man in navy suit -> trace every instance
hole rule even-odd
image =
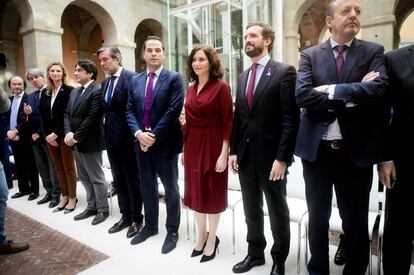
[[[39,183],[38,172],[31,144],[31,134],[27,122],[27,117],[23,111],[24,104],[27,100],[27,96],[24,91],[26,88],[26,83],[20,76],[14,76],[9,79],[8,84],[14,96],[10,97],[11,103],[11,107],[7,115],[9,123],[8,131],[7,133],[14,156],[18,181],[19,192],[13,195],[12,198],[18,198],[29,194],[29,200],[35,200],[39,195]]]
[[[331,211],[332,191],[334,185],[345,237],[344,244],[345,252],[345,265],[343,274],[361,275],[365,273],[369,258],[368,213],[370,191],[372,183],[372,165],[384,160],[383,143],[383,134],[387,128],[389,116],[384,100],[388,79],[384,63],[383,47],[374,43],[356,39],[356,35],[360,29],[361,6],[359,0],[338,0],[328,2],[326,22],[332,35],[326,42],[302,51],[296,87],[296,100],[299,106],[304,109],[301,119],[295,152],[302,160],[309,214],[309,243],[312,256],[308,264],[309,274],[329,274],[329,257],[328,238],[329,220]]]
[[[109,229],[108,233],[116,233],[129,226],[127,234],[128,239],[135,236],[141,228],[143,223],[142,206],[142,200],[140,188],[139,170],[134,151],[134,136],[130,134],[125,112],[127,103],[129,83],[132,77],[135,73],[127,70],[121,66],[122,57],[118,48],[114,47],[104,47],[96,51],[104,72],[110,76],[102,82],[103,100],[103,106],[105,114],[105,139],[107,151],[115,186],[118,193],[118,203],[122,216],[120,220]]]
[[[47,147],[46,142],[41,126],[41,120],[39,107],[41,97],[45,96],[44,91],[46,88],[43,71],[38,68],[32,68],[27,71],[26,76],[27,79],[37,90],[28,95],[24,108],[24,112],[27,116],[27,122],[30,129],[32,145],[37,167],[42,180],[43,185],[47,193],[46,193],[45,197],[38,201],[37,204],[43,204],[49,202],[49,207],[52,208],[58,205],[60,196],[60,189],[58,180],[54,165]]]
[[[393,114],[389,135],[389,142],[387,145],[390,161],[379,165],[379,177],[383,184],[388,188],[386,192],[385,224],[384,231],[383,260],[384,275],[408,275],[410,271],[414,234],[414,225],[411,220],[414,208],[411,202],[414,194],[414,185],[412,181],[412,168],[414,149],[412,142],[414,138],[413,132],[414,118],[414,44],[394,51],[386,53],[386,64],[390,79],[389,92],[390,102],[392,102]]]
[[[183,106],[184,90],[181,76],[177,73],[164,69],[162,63],[165,57],[163,44],[160,38],[155,36],[149,36],[143,43],[142,53],[147,65],[146,71],[132,78],[128,94],[127,117],[128,124],[137,141],[135,148],[140,166],[141,178],[141,190],[143,198],[145,213],[145,227],[132,239],[131,244],[137,244],[145,241],[148,237],[158,234],[158,221],[159,199],[157,175],[160,179],[165,188],[166,198],[167,218],[166,222],[167,234],[162,250],[163,255],[174,249],[178,240],[178,230],[180,222],[180,197],[178,183],[178,156],[182,148],[182,135],[179,117]]]

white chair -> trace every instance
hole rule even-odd
[[[241,202],[242,202],[242,197],[240,183],[238,177],[238,175],[234,175],[233,173],[229,171],[228,180],[228,190],[227,194],[228,196],[228,204],[227,209],[230,209],[232,212],[232,234],[233,254],[235,254],[235,209],[237,205]]]
[[[107,185],[108,190],[108,194],[110,194],[110,214],[112,217],[113,213],[113,202],[111,188],[112,190],[113,180],[113,176],[111,170],[110,163],[107,155],[107,151],[105,149],[102,153],[103,165],[103,169],[105,176],[105,182]]]

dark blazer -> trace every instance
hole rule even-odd
[[[68,102],[67,109],[64,116],[64,126],[65,134],[72,132],[74,133],[74,139],[78,142],[73,147],[78,151],[84,153],[98,152],[105,149],[103,122],[102,94],[101,89],[97,83],[94,80],[83,92],[79,104],[75,105],[74,103],[80,87],[76,88],[71,94]]]
[[[103,98],[102,102],[105,115],[105,122],[104,126],[106,143],[107,149],[122,150],[128,150],[131,148],[126,144],[131,144],[136,138],[130,134],[130,130],[126,118],[126,108],[128,96],[128,90],[131,79],[136,73],[127,70],[123,68],[114,91],[112,101],[110,107],[105,101],[107,88],[108,88],[110,78],[106,78],[102,83]]]
[[[181,125],[179,121],[179,117],[182,110],[184,98],[184,91],[182,79],[178,73],[162,69],[154,88],[150,112],[150,119],[152,130],[156,138],[156,142],[151,149],[165,155],[171,155],[178,154],[182,149],[182,136]],[[145,92],[147,77],[146,71],[132,77],[129,92],[128,90],[127,119],[128,124],[133,135],[139,130],[144,130],[143,120],[145,96]]]
[[[244,71],[240,76],[238,80],[238,85],[231,146],[231,154],[236,154],[239,163],[241,163],[246,152],[246,148],[248,143],[253,153],[250,157],[256,162],[263,163],[271,163],[276,159],[291,164],[299,119],[299,109],[296,107],[294,90],[296,77],[296,71],[294,67],[286,64],[280,63],[270,59],[263,72],[255,90],[252,108],[249,110],[245,93],[248,78],[249,70]]]
[[[324,43],[302,51],[298,76],[296,84],[296,100],[299,107],[304,108],[301,117],[301,121],[296,145],[295,154],[308,161],[312,161],[316,159],[319,145],[322,137],[326,131],[328,126],[336,117],[340,126],[342,138],[349,156],[356,166],[366,167],[384,160],[384,134],[388,124],[389,114],[386,107],[384,95],[388,84],[388,79],[384,62],[384,48],[376,43],[355,39],[348,50],[341,79],[337,77],[335,58],[329,39]],[[333,100],[329,100],[327,96],[314,90],[315,86],[337,84]],[[371,71],[380,72],[380,76],[372,81],[361,83],[364,76]],[[345,107],[350,101],[357,105],[353,107]]]
[[[388,146],[389,159],[394,159],[405,160],[412,157],[411,153],[414,152],[414,147],[412,143],[414,139],[414,134],[409,129],[414,123],[414,53],[414,44],[394,51],[388,52],[386,55],[386,62],[390,80],[389,92],[388,95],[393,106],[393,115],[390,130],[390,138]]]
[[[65,135],[64,130],[64,115],[66,111],[67,105],[70,95],[74,88],[74,87],[63,84],[62,85],[54,102],[52,109],[51,108],[51,96],[46,94],[45,90],[41,97],[39,110],[40,110],[43,132],[45,137],[51,133],[55,133],[58,137],[58,139],[63,139]]]
[[[40,91],[41,90],[36,90],[27,96],[26,99],[25,103],[30,106],[31,106],[32,112],[28,117],[27,122],[30,129],[30,134],[34,134],[36,133],[40,135],[36,142],[39,143],[44,144],[46,143],[42,129],[42,122],[40,112],[40,101],[41,97],[40,95],[44,96],[44,92]]]
[[[28,101],[27,100],[28,95],[24,92],[19,106],[16,122],[17,122],[16,127],[18,131],[18,135],[20,139],[22,139],[30,141],[31,139],[30,129],[27,123],[27,118],[23,111],[24,106],[24,102]],[[11,102],[10,107],[7,113],[6,114],[7,131],[10,130],[10,123],[11,107],[13,103],[14,99],[14,96],[9,97],[9,98]]]

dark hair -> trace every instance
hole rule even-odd
[[[147,41],[151,40],[155,40],[160,41],[160,42],[162,46],[162,50],[165,51],[165,49],[162,41],[160,37],[153,35],[149,35],[145,40],[143,43],[141,50],[141,52],[142,56],[145,51],[146,47],[146,45]]]
[[[192,67],[193,59],[197,51],[202,50],[205,54],[206,55],[210,65],[209,76],[210,80],[218,80],[222,78],[224,73],[223,72],[223,68],[222,66],[220,57],[216,50],[212,47],[208,45],[198,45],[200,46],[195,46],[192,50],[187,60],[187,76],[190,81],[194,81],[198,82],[198,77],[194,71]]]
[[[111,58],[115,59],[119,61],[119,65],[122,66],[122,56],[120,51],[117,47],[113,46],[104,46],[102,47],[95,53],[99,56],[100,53],[106,50],[108,50],[110,54]]]
[[[88,73],[92,73],[92,79],[95,80],[97,79],[98,71],[96,66],[95,63],[88,59],[82,59],[78,60],[75,66],[76,68],[76,65],[81,67],[82,68]]]
[[[246,26],[246,30],[254,26],[258,26],[262,28],[262,37],[265,39],[271,38],[271,41],[268,47],[268,51],[269,53],[271,52],[273,48],[273,44],[275,40],[275,33],[271,26],[269,24],[261,22],[252,22],[254,23],[250,23]]]
[[[8,86],[11,90],[11,80],[16,77],[18,77],[22,79],[23,81],[24,89],[28,88],[27,87],[27,84],[25,80],[21,77],[17,75],[15,75],[11,77],[8,79]]]

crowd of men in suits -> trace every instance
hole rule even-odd
[[[361,7],[359,0],[331,0],[327,8],[326,23],[331,33],[328,41],[302,51],[298,73],[293,66],[277,62],[270,58],[275,34],[268,24],[256,23],[248,25],[245,32],[245,51],[254,65],[242,73],[237,84],[233,131],[229,160],[229,169],[239,174],[246,218],[248,250],[247,256],[233,267],[233,273],[242,273],[265,263],[264,250],[266,244],[263,225],[263,193],[268,206],[271,229],[274,241],[271,251],[273,263],[271,274],[285,274],[284,264],[288,254],[290,241],[289,212],[286,202],[287,169],[295,153],[302,159],[309,216],[309,241],[311,257],[307,267],[310,274],[329,274],[328,230],[333,189],[335,191],[345,234],[345,265],[343,274],[364,274],[368,264],[369,251],[368,220],[369,195],[372,183],[372,165],[378,164],[379,179],[387,188],[384,242],[384,274],[409,274],[414,229],[398,216],[414,193],[410,170],[410,155],[414,152],[412,131],[405,131],[414,122],[414,45],[385,54],[382,45],[354,38],[360,29]],[[184,88],[180,74],[163,68],[164,47],[160,38],[150,35],[144,42],[142,53],[147,65],[146,72],[136,74],[123,68],[121,54],[116,47],[102,47],[97,54],[104,72],[110,76],[103,81],[101,87],[96,82],[96,67],[90,60],[77,62],[75,77],[80,86],[73,91],[69,101],[65,123],[65,142],[75,144],[82,140],[75,148],[78,176],[87,191],[88,208],[81,214],[85,217],[101,214],[100,219],[104,221],[108,214],[106,185],[93,183],[105,181],[102,171],[102,150],[106,147],[116,188],[122,218],[109,229],[109,233],[116,233],[128,227],[127,237],[132,238],[131,244],[138,244],[158,233],[158,176],[165,188],[167,214],[166,223],[167,233],[161,252],[168,253],[176,247],[180,220],[180,197],[178,187],[178,155],[182,147],[182,136],[179,119],[184,102]],[[9,87],[14,95],[7,122],[11,125],[7,134],[16,159],[26,159],[23,163],[16,162],[19,186],[19,191],[29,195],[29,200],[37,198],[39,190],[38,169],[42,176],[44,186],[51,198],[57,194],[54,174],[40,164],[49,162],[41,143],[21,142],[25,135],[33,135],[15,127],[26,117],[12,105],[37,107],[30,100],[36,93],[28,96],[24,93],[25,83],[21,77],[10,78]],[[83,140],[81,135],[94,130],[94,139]],[[25,123],[32,123],[40,129],[41,123],[31,116]],[[82,109],[77,109],[80,101],[91,101]]]

